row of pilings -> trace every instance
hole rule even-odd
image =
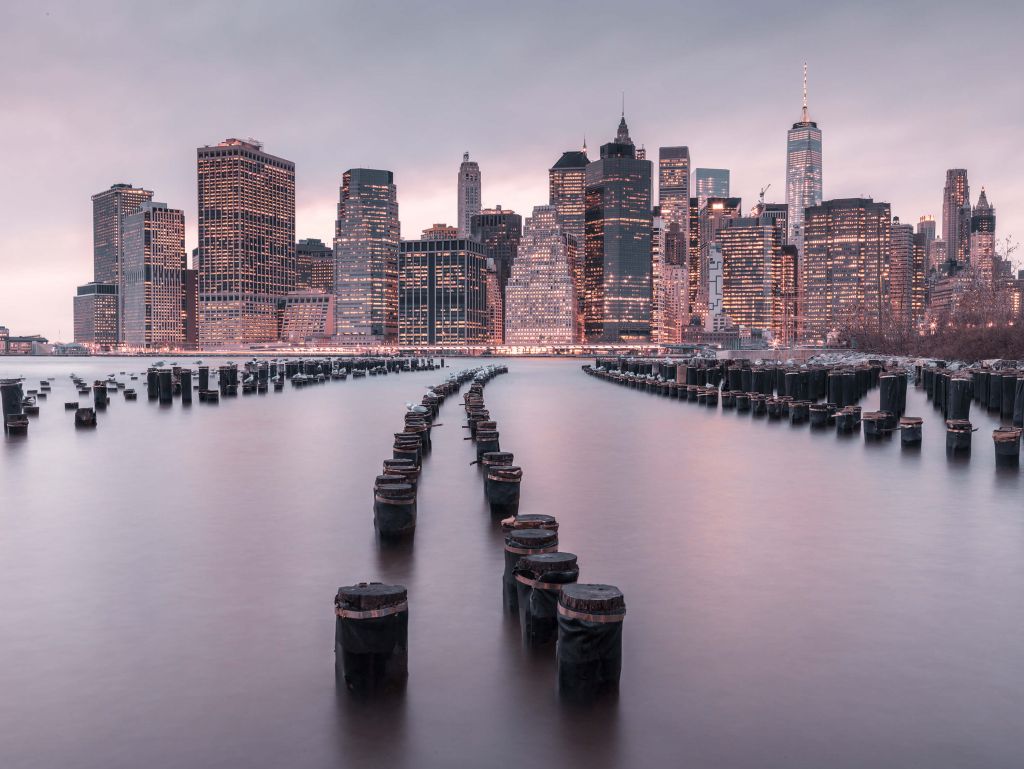
[[[957,371],[951,370],[940,364],[936,366],[915,366],[915,384],[923,389],[935,409],[940,412],[947,425],[947,451],[954,455],[970,455],[973,434],[976,430],[971,421],[972,404],[982,411],[999,418],[1003,424],[992,432],[996,463],[1001,466],[1019,466],[1021,439],[1024,426],[1024,371],[1016,369],[998,369],[982,368]]]
[[[294,359],[253,360],[241,364],[229,363],[212,367],[197,362],[197,368],[155,365],[140,373],[110,373],[106,378],[89,382],[74,373],[69,376],[79,398],[63,402],[65,410],[73,413],[75,427],[92,428],[97,426],[98,416],[112,404],[114,395],[121,394],[125,402],[138,400],[138,391],[131,384],[143,377],[147,399],[167,407],[178,401],[184,406],[191,406],[194,394],[201,403],[216,404],[224,397],[283,391],[286,381],[298,387],[331,381],[416,371],[430,371],[444,366],[444,360],[403,357],[319,357]],[[45,401],[55,380],[51,378],[40,381],[38,388],[24,390],[24,379],[0,379],[0,400],[4,430],[10,436],[25,436],[28,431],[28,418],[39,415],[40,401]]]
[[[614,585],[579,583],[579,556],[559,550],[559,523],[553,515],[520,512],[522,468],[514,463],[514,453],[500,446],[498,424],[484,402],[484,387],[492,376],[478,376],[464,396],[466,426],[476,447],[476,462],[483,475],[485,497],[493,519],[500,522],[504,541],[504,565],[502,577],[502,600],[505,610],[518,619],[524,647],[544,653],[554,649],[557,666],[557,686],[560,696],[572,702],[588,702],[618,690],[621,671],[623,622],[626,610],[623,592]]]
[[[806,424],[815,429],[832,427],[840,434],[863,432],[866,440],[884,439],[899,431],[904,446],[915,447],[921,444],[923,419],[905,415],[908,378],[901,370],[889,371],[879,362],[856,366],[802,366],[758,365],[744,360],[721,360],[698,358],[673,361],[636,358],[598,358],[595,365],[582,366],[585,373],[623,386],[718,409],[731,410],[773,420],[786,420],[795,425]],[[864,412],[858,403],[877,386],[880,390],[880,411]]]
[[[408,677],[408,592],[406,586],[376,582],[362,582],[337,588],[334,598],[335,630],[335,679],[355,695],[364,696],[400,691],[405,687]],[[441,424],[436,421],[444,401],[459,391],[464,383],[478,375],[482,369],[470,369],[450,376],[443,382],[429,388],[418,404],[407,404],[402,432],[395,433],[391,457],[383,459],[381,472],[373,481],[373,517],[375,531],[382,542],[411,539],[415,533],[417,518],[417,497],[424,459],[432,449],[432,429]]]

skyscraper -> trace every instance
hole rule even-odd
[[[966,266],[969,260],[971,211],[969,185],[966,169],[949,169],[946,173],[946,179],[943,196],[943,236],[947,249],[947,273]]]
[[[125,218],[137,212],[144,202],[152,200],[154,192],[123,183],[119,183],[91,197],[93,205],[94,281],[118,285],[123,252],[122,232]]]
[[[699,256],[696,267],[698,279],[696,297],[690,309],[692,315],[706,317],[711,310],[709,302],[711,282],[708,264],[711,246],[716,244],[718,232],[726,221],[742,217],[742,202],[740,198],[725,198],[709,197],[699,211],[698,216]],[[720,261],[725,259],[718,248],[718,257]]]
[[[716,232],[715,241],[720,248],[723,266],[722,277],[722,311],[734,324],[753,329],[766,330],[772,326],[772,268],[780,259],[783,236],[780,228],[769,214],[757,217],[725,218]]]
[[[970,258],[972,267],[983,284],[988,287],[993,287],[998,273],[997,257],[995,251],[995,229],[996,221],[995,210],[989,203],[983,187],[978,200],[972,212],[971,223]]]
[[[117,288],[117,315],[115,319],[116,341],[120,341],[122,335],[121,312],[121,277],[123,258],[123,228],[125,219],[138,211],[143,202],[152,200],[154,192],[123,183],[113,184],[109,189],[92,196],[93,210],[94,272],[93,282],[114,284]],[[101,302],[104,306],[109,302],[109,293],[104,293]]]
[[[577,257],[574,262],[573,276],[577,305],[577,314],[578,322],[582,323],[584,288],[585,203],[586,168],[589,162],[585,141],[582,150],[564,152],[558,161],[549,170],[549,204],[556,207],[562,232],[574,240]]]
[[[656,248],[660,261],[654,293],[655,326],[658,330],[659,342],[672,343],[680,341],[684,307],[679,303],[685,294],[686,273],[690,211],[690,159],[688,146],[660,147],[658,173],[660,226],[659,239]]]
[[[471,220],[473,216],[481,212],[481,176],[478,164],[474,161],[469,161],[469,152],[463,154],[463,160],[460,166],[458,178],[458,231],[461,238],[470,237]]]
[[[205,346],[253,343],[275,341],[278,333],[277,301],[295,286],[295,168],[293,163],[265,152],[258,141],[229,138],[216,145],[198,148],[198,210],[199,330],[201,343]]]
[[[122,341],[131,346],[148,349],[183,347],[185,340],[184,305],[185,298],[184,273],[187,267],[185,240],[184,214],[182,210],[169,208],[165,203],[144,202],[138,212],[125,218],[123,234],[122,303]]]
[[[803,85],[803,102],[801,118],[787,133],[786,194],[788,209],[788,242],[797,245],[799,252],[803,255],[803,226],[806,207],[821,205],[822,199],[822,134],[816,123],[810,120],[807,96],[807,68],[805,63]]]
[[[398,337],[398,257],[400,233],[397,193],[392,171],[358,168],[344,172],[340,192],[334,244],[335,266],[335,334],[341,343],[370,345],[393,344]]]
[[[774,339],[785,345],[791,345],[797,341],[799,312],[798,277],[798,252],[796,246],[786,243],[775,254],[771,269],[771,329]]]
[[[650,161],[638,159],[623,115],[615,139],[601,147],[599,159],[588,164],[586,171],[586,223],[584,307],[587,341],[618,343],[633,343],[649,341],[651,332],[651,274],[652,262],[651,235],[652,221]]]
[[[561,231],[557,206],[534,206],[532,217],[527,219],[518,257],[512,269],[506,292],[506,344],[528,346],[570,345],[577,341],[576,299],[572,273],[572,264],[575,259],[575,240]]]
[[[502,209],[498,204],[494,209],[487,209],[473,215],[470,224],[470,236],[483,244],[486,257],[491,260],[497,277],[502,306],[505,300],[505,291],[512,267],[516,259],[519,243],[522,236],[522,217],[514,211]],[[504,333],[503,327],[489,328],[489,335],[499,343]],[[494,323],[504,316],[504,309],[489,313]]]
[[[913,225],[902,224],[897,216],[892,223],[889,269],[888,297],[892,320],[901,326],[911,323],[914,317],[914,308],[915,254]]]
[[[694,172],[694,185],[699,207],[704,207],[708,198],[713,197],[726,198],[730,196],[730,173],[729,169],[705,168],[697,168]]]
[[[470,238],[459,238],[457,230],[440,224],[424,231],[421,240],[403,240],[400,245],[399,264],[399,343],[403,345],[439,345],[462,346],[487,343],[486,275],[486,259],[483,245]]]
[[[549,170],[549,204],[556,207],[562,232],[578,241],[577,245],[582,248],[585,232],[585,189],[586,167],[589,162],[585,144],[581,151],[566,151]]]
[[[325,293],[334,293],[335,263],[333,248],[319,239],[314,238],[300,239],[296,245],[296,274],[295,291],[319,291]]]
[[[877,329],[884,319],[883,303],[887,302],[886,289],[891,240],[891,220],[890,205],[863,198],[829,200],[805,210],[804,251],[800,269],[806,272],[801,281],[803,288],[801,295],[802,336],[809,341],[824,341],[839,324],[851,323]]]

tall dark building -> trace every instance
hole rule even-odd
[[[581,151],[566,151],[549,170],[549,204],[556,207],[559,224],[564,234],[571,236],[576,240],[578,247],[583,245],[585,233],[585,188],[586,168],[589,162],[585,145]]]
[[[623,114],[615,139],[600,148],[600,158],[589,164],[586,170],[584,303],[585,331],[587,342],[628,343],[648,342],[651,336],[652,308],[652,205],[651,197],[652,163],[638,157]]]
[[[914,230],[912,224],[902,224],[896,216],[892,222],[887,294],[893,321],[902,325],[910,323],[914,320],[914,289],[916,264],[915,255]]]
[[[505,210],[499,205],[492,209],[487,209],[471,216],[471,236],[483,245],[486,257],[492,260],[499,284],[502,307],[504,308],[507,285],[522,236],[522,217],[511,210]],[[490,329],[492,339],[504,339],[503,329]],[[499,317],[505,316],[502,308]]]
[[[803,103],[800,121],[793,124],[787,135],[786,201],[789,208],[788,241],[798,246],[802,254],[804,212],[807,207],[819,205],[823,197],[822,174],[822,133],[816,122],[810,121],[807,96],[807,68],[804,64]]]
[[[105,346],[115,345],[118,341],[118,321],[119,313],[118,288],[114,283],[91,282],[78,287],[73,302],[74,324],[74,341]]]
[[[428,345],[461,346],[487,343],[486,262],[483,245],[474,239],[458,238],[458,229],[436,224],[418,240],[403,240],[400,245],[399,262],[399,343],[403,345],[424,346]]]
[[[124,253],[121,285],[122,341],[130,346],[143,349],[180,348],[184,344],[183,305],[183,274],[187,267],[184,214],[182,210],[170,208],[165,203],[145,202],[138,212],[126,218],[123,231]]]

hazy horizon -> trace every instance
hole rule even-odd
[[[0,209],[0,323],[16,334],[40,333],[54,340],[71,341],[74,287],[92,280],[91,195],[121,181],[153,189],[155,199],[185,210],[188,251],[196,245],[196,148],[231,136],[259,138],[268,152],[296,162],[297,237],[331,240],[341,174],[351,167],[387,168],[396,174],[403,237],[413,237],[434,222],[456,223],[456,172],[465,150],[481,165],[484,207],[500,204],[524,215],[547,200],[547,170],[563,151],[578,148],[585,136],[592,156],[615,133],[623,90],[631,136],[656,163],[658,146],[688,144],[693,167],[726,167],[732,171],[732,191],[749,210],[762,186],[771,185],[765,199],[784,202],[785,132],[800,115],[802,63],[810,67],[810,114],[823,130],[824,198],[867,196],[892,203],[892,212],[908,223],[930,213],[941,223],[941,195],[946,168],[968,168],[973,203],[984,186],[997,212],[997,237],[1024,236],[1024,163],[1020,149],[1024,94],[1009,56],[1024,21],[1024,10],[1007,2],[973,13],[949,2],[832,8],[801,2],[770,9],[750,3],[694,9],[650,1],[629,6],[605,3],[372,6],[338,2],[246,4],[244,13],[222,6],[55,2],[7,7],[0,31],[0,59],[11,78],[5,83],[0,134],[8,148]]]

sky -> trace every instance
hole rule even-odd
[[[16,334],[40,333],[54,341],[72,339],[72,300],[76,286],[92,279],[91,195],[121,181],[154,190],[155,199],[185,210],[188,252],[196,245],[196,148],[230,137],[257,137],[267,151],[296,162],[297,236],[331,240],[341,174],[352,166],[394,170],[403,236],[414,237],[434,222],[456,223],[456,175],[464,150],[481,166],[484,207],[498,204],[524,214],[547,201],[547,170],[563,151],[589,144],[591,158],[615,134],[623,97],[632,139],[656,160],[659,145],[689,145],[693,167],[730,167],[733,193],[749,209],[764,185],[768,201],[784,201],[785,132],[800,115],[803,62],[810,66],[810,114],[823,131],[824,198],[867,195],[892,204],[893,214],[914,223],[922,213],[940,217],[945,169],[967,167],[973,201],[983,186],[997,211],[997,235],[1024,240],[1024,90],[1019,49],[1024,28],[1024,3],[927,1],[754,3],[608,2],[472,2],[245,0],[234,2],[4,0],[0,15],[0,322]]]

